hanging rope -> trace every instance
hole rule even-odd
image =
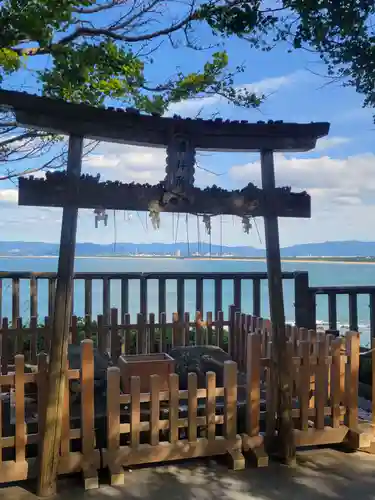
[[[187,242],[188,256],[190,256],[190,248],[189,233],[188,216],[188,214],[186,214],[186,221],[185,219],[186,225],[186,230]]]
[[[220,256],[222,256],[223,252],[223,217],[224,216],[220,215]]]
[[[116,253],[117,243],[117,229],[116,216],[116,212],[114,209],[113,213],[114,217],[114,237],[113,252]]]
[[[178,212],[177,216],[176,227],[175,242],[175,246],[177,243],[178,235],[179,225],[179,221],[180,215]]]
[[[200,230],[199,217],[197,214],[196,218],[197,224],[197,231],[198,247],[198,254],[202,253],[201,252],[201,245],[200,234]]]

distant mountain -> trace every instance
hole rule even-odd
[[[121,243],[105,245],[90,243],[77,243],[76,256],[97,256],[114,255],[145,254],[170,255],[179,252],[182,257],[196,253],[199,249],[200,254],[205,254],[210,252],[209,244],[192,242],[188,245],[187,243],[153,243],[147,244]],[[358,257],[375,256],[375,242],[347,241],[333,241],[329,242],[301,244],[282,248],[280,253],[284,257],[297,257],[308,256],[317,257],[321,256],[342,257]],[[5,241],[0,243],[0,255],[10,255],[29,256],[46,255],[52,256],[58,255],[59,247],[57,243],[26,242],[16,241]],[[265,257],[265,250],[247,246],[222,246],[213,244],[211,248],[211,254],[223,253],[241,257]]]

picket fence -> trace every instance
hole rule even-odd
[[[121,393],[121,369],[115,365],[107,369],[105,423],[102,427],[104,437],[99,435],[98,415],[95,415],[94,348],[105,349],[98,337],[81,341],[81,370],[67,369],[67,389],[65,393],[64,415],[59,474],[82,472],[86,487],[98,487],[98,470],[103,467],[108,467],[112,484],[124,483],[124,467],[204,456],[228,455],[232,467],[237,470],[245,467],[245,456],[260,467],[268,464],[267,449],[276,432],[276,396],[270,383],[274,366],[271,359],[272,337],[269,322],[234,313],[228,322],[229,334],[224,343],[234,360],[225,362],[223,387],[217,387],[215,373],[207,372],[205,387],[199,387],[196,373],[188,374],[188,390],[180,390],[178,374],[169,374],[168,390],[161,390],[159,375],[151,375],[149,392],[141,393],[139,377],[132,377],[129,394]],[[350,332],[343,338],[333,338],[302,329],[288,328],[288,347],[294,403],[293,412],[295,440],[298,447],[346,442],[354,450],[364,441],[358,427],[358,406],[359,334]],[[33,372],[27,374],[24,354],[15,354],[14,366],[6,365],[7,372],[0,376],[1,403],[0,408],[0,484],[35,476],[46,391],[47,356],[43,351],[36,354],[37,366]],[[142,322],[142,329],[136,332],[136,350],[148,349],[154,344],[163,349],[163,337],[153,344],[150,332],[158,332],[167,323],[146,325]],[[113,324],[102,328],[109,337],[109,349],[127,350],[120,342],[119,332],[126,338],[123,325]],[[209,323],[208,327],[200,321],[197,326],[204,330],[201,337],[220,345],[223,321]],[[172,323],[172,346],[185,337],[173,333],[187,331],[187,321],[178,324]],[[77,396],[77,388],[72,392],[73,381],[80,386],[79,419],[75,414],[73,401]],[[239,392],[243,388],[247,398],[242,407],[237,403]],[[21,331],[8,329],[4,335],[21,338]],[[34,412],[25,412],[31,401],[36,401]],[[245,387],[241,386],[239,374],[245,374]],[[128,324],[130,332],[139,326]],[[229,337],[232,330],[237,335]]]

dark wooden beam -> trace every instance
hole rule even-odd
[[[312,123],[304,124],[276,122],[249,123],[245,121],[186,119],[178,117],[161,117],[157,115],[143,115],[133,109],[121,110],[94,107],[83,104],[74,104],[54,99],[50,99],[19,92],[0,90],[0,107],[14,110],[18,124],[54,133],[60,133],[68,135],[74,134],[97,140],[156,147],[166,147],[175,133],[187,134],[196,149],[222,151],[259,151],[266,148],[276,151],[308,151],[315,147],[317,139],[329,133],[329,123]]]
[[[66,380],[67,352],[68,347],[72,297],[74,263],[78,209],[74,207],[64,207],[63,212],[55,300],[52,337],[48,375],[48,387],[47,402],[44,416],[41,443],[41,451],[38,488],[38,495],[42,497],[50,496],[56,494],[56,480],[59,458],[62,424],[64,395]],[[83,138],[72,136],[69,141],[69,147],[67,167],[67,171],[71,191],[77,190],[78,182],[80,178]]]
[[[278,219],[276,215],[272,214],[264,216],[267,264],[270,316],[272,324],[272,355],[271,372],[272,382],[271,386],[275,392],[274,397],[277,403],[278,430],[276,452],[286,463],[295,459],[295,450],[293,430],[292,407],[291,366],[288,358],[287,341],[285,321],[283,290],[279,236]],[[268,192],[270,199],[275,188],[275,172],[273,154],[271,150],[261,151],[261,164],[262,186],[264,190]]]
[[[159,186],[139,187],[121,185],[117,188],[110,188],[102,184],[94,185],[89,189],[83,180],[78,193],[74,193],[65,186],[52,182],[35,179],[20,178],[19,183],[19,204],[29,206],[50,206],[54,207],[75,206],[88,209],[101,208],[131,211],[148,211],[151,202],[162,199],[164,191]],[[276,191],[269,197],[259,188],[258,193],[259,201],[257,206],[253,208],[253,200],[247,201],[237,196],[229,196],[222,192],[208,192],[196,188],[190,191],[189,201],[180,198],[177,204],[171,203],[165,206],[160,207],[160,212],[179,213],[220,214],[243,216],[248,215],[256,217],[274,213],[281,217],[309,218],[311,214],[311,203],[310,196],[305,193],[295,193]]]

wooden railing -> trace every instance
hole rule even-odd
[[[225,361],[223,368],[223,382],[218,382],[213,372],[207,372],[204,384],[198,384],[197,373],[189,373],[187,387],[181,387],[177,373],[168,374],[167,390],[161,390],[160,374],[152,375],[147,392],[141,391],[140,376],[131,376],[130,390],[124,393],[121,389],[121,369],[115,366],[107,369],[107,388],[98,397],[105,402],[104,441],[99,441],[99,421],[95,413],[94,358],[93,342],[88,338],[81,343],[80,369],[67,369],[68,382],[80,380],[80,403],[74,391],[65,391],[63,426],[58,473],[82,472],[87,487],[98,487],[98,471],[101,466],[109,466],[111,484],[124,483],[124,467],[172,460],[229,454],[233,469],[245,468],[244,454],[249,454],[257,465],[267,465],[267,442],[271,445],[275,435],[275,392],[270,383],[272,370],[277,368],[270,359],[272,339],[267,329],[257,327],[259,321],[247,321],[241,356],[236,361]],[[358,396],[359,335],[354,332],[348,333],[345,341],[341,338],[335,339],[310,331],[292,328],[287,351],[294,398],[292,413],[296,445],[301,447],[347,442],[351,449],[362,447],[364,439],[369,447],[373,434],[367,436],[358,429]],[[45,391],[47,359],[45,354],[39,353],[37,372],[27,373],[23,354],[16,355],[14,370],[0,376],[0,384],[12,398],[0,400],[0,449],[4,451],[0,464],[0,483],[22,480],[37,474],[38,449],[35,445],[40,444]],[[34,404],[34,412],[26,414],[26,393],[29,405]],[[246,381],[242,382],[238,372],[246,374]],[[72,427],[72,418],[76,413],[80,415]]]
[[[310,293],[311,307],[316,311],[316,305],[317,297],[326,296],[328,300],[327,309],[328,307],[328,322],[330,330],[338,330],[338,298],[345,296],[348,301],[347,303],[349,315],[348,316],[349,320],[348,329],[352,331],[359,331],[358,304],[359,297],[367,296],[368,300],[370,327],[370,334],[371,338],[375,338],[375,286],[325,286],[321,287],[309,287]]]
[[[167,312],[167,298],[175,295],[175,304],[172,308],[181,318],[186,311],[186,292],[189,280],[193,282],[194,305],[189,308],[191,312],[208,310],[205,306],[207,295],[204,290],[206,283],[211,282],[213,298],[209,307],[216,318],[218,313],[233,304],[237,310],[245,311],[259,317],[262,313],[262,298],[267,292],[266,284],[267,276],[266,272],[216,273],[167,272],[161,273],[97,273],[78,273],[74,274],[75,290],[73,297],[73,312],[77,314],[77,301],[74,295],[81,294],[80,301],[83,305],[83,315],[90,318],[98,313],[93,310],[94,298],[96,303],[101,302],[101,312],[105,322],[109,321],[111,308],[115,307],[119,309],[121,319],[130,312],[130,304],[138,294],[139,303],[134,308],[142,314]],[[0,318],[7,315],[14,325],[19,317],[52,316],[56,283],[56,273],[8,272],[0,272]],[[299,326],[312,327],[311,323],[305,325],[308,312],[305,308],[308,280],[307,273],[283,272],[283,279],[294,281],[296,322]],[[233,285],[231,296],[225,293],[227,304],[223,304],[223,285],[229,282]],[[247,286],[246,282],[252,282],[249,298],[243,296]],[[150,289],[154,292],[154,304],[150,307],[149,295]]]

